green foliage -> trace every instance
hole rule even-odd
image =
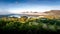
[[[33,20],[27,19],[29,18],[24,16],[20,18],[24,18],[29,21],[25,21],[25,23],[21,23],[20,21],[11,21],[7,20],[5,21],[0,19],[0,29],[4,30],[8,31],[6,30],[12,30],[10,31],[16,30],[20,31],[21,30],[31,30],[35,29],[36,30],[43,29],[48,30],[55,31],[59,29],[60,29],[60,21],[57,19],[52,19],[44,18],[34,19],[36,20],[32,19]]]

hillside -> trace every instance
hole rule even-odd
[[[60,10],[52,10],[44,12],[44,13],[48,14],[48,17],[51,17],[60,18]]]
[[[60,15],[60,10],[52,10],[44,12],[45,13],[52,15]]]

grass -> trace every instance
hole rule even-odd
[[[11,20],[11,17],[10,20],[7,19],[6,18],[0,19],[0,32],[20,32],[23,33],[24,32],[24,33],[33,33],[36,34],[36,33],[52,33],[53,32],[53,33],[59,33],[60,32],[60,22],[59,19],[48,19],[48,18],[39,18],[39,19],[34,19],[32,18],[32,20],[29,19],[28,18],[24,18],[23,16],[22,20],[20,18],[18,19],[18,18],[13,18],[13,20]],[[24,23],[22,23],[24,21]],[[5,20],[6,19],[6,20]],[[17,19],[17,20],[16,20]],[[24,20],[25,20],[25,21]]]

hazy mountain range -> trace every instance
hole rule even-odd
[[[34,15],[39,15],[37,16],[42,15],[60,15],[60,10],[49,10],[51,11],[39,12],[33,13],[35,12],[29,13],[25,13],[23,14]]]
[[[44,12],[45,13],[52,15],[60,15],[60,10],[52,10]]]
[[[60,10],[49,10],[51,11],[47,11],[42,13],[27,13],[17,14],[13,14],[9,12],[5,11],[6,12],[1,11],[0,13],[0,17],[4,17],[13,16],[17,17],[15,16],[26,16],[30,15],[31,17],[31,15],[35,16],[46,15],[56,15],[60,16]]]

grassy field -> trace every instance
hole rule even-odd
[[[36,33],[34,34],[39,33],[52,33],[50,32],[59,33],[60,31],[60,19],[54,19],[56,18],[51,19],[47,18],[32,18],[34,17],[29,18],[25,16],[23,16],[20,18],[8,17],[10,18],[4,17],[0,18],[0,32],[20,32],[24,33],[22,32],[27,33]]]

